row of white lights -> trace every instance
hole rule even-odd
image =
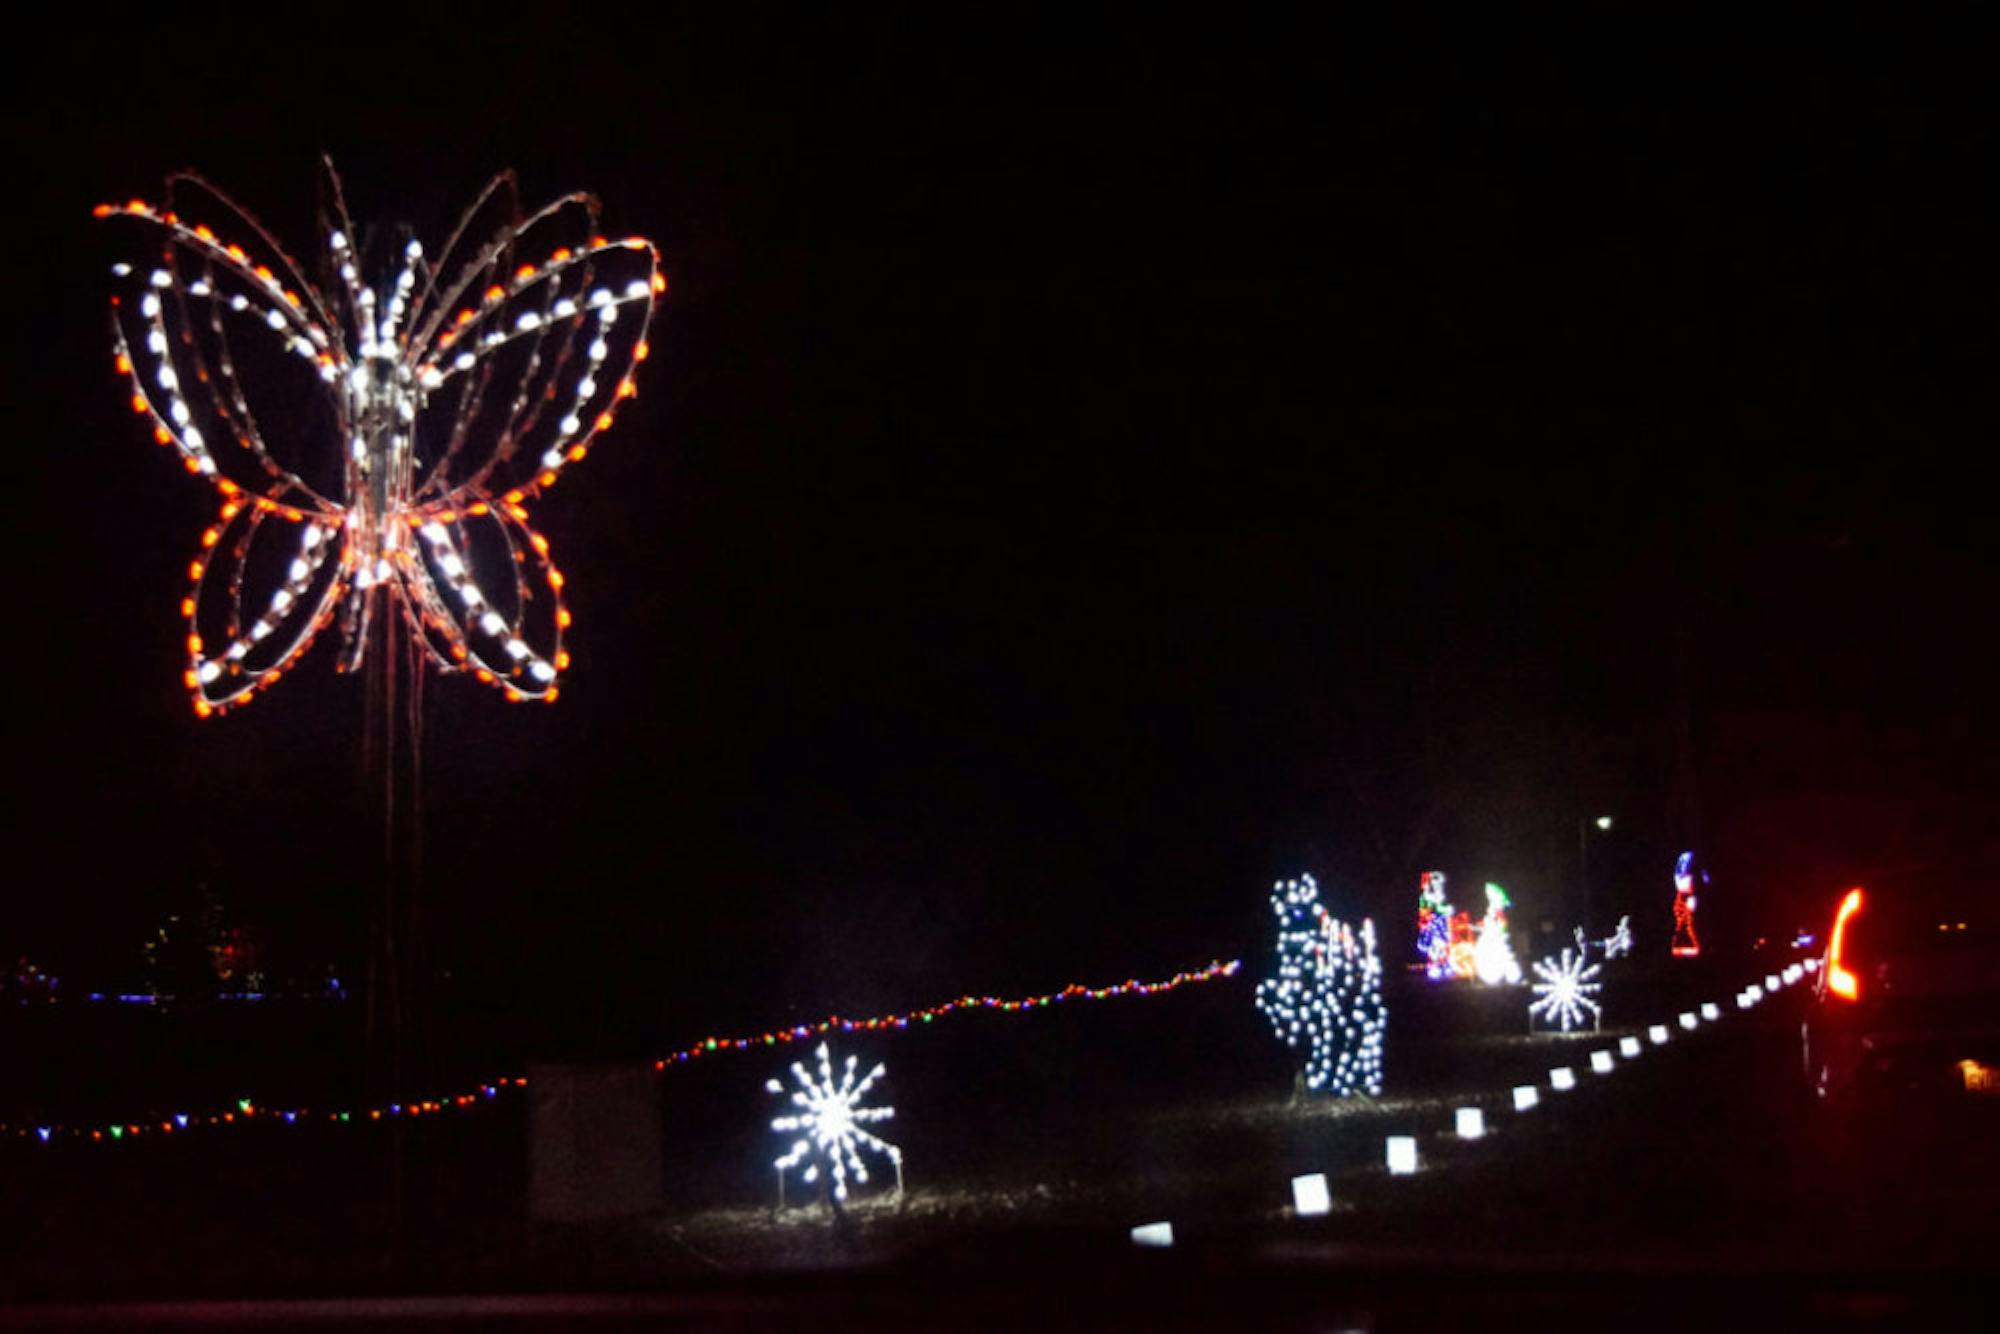
[[[1738,1008],[1746,1010],[1785,987],[1795,984],[1818,966],[1818,959],[1806,959],[1749,984],[1737,996]],[[1331,1212],[1331,1192],[1325,1173],[1309,1173],[1292,1178],[1294,1212],[1299,1216],[1317,1216]],[[1385,1164],[1390,1175],[1408,1175],[1419,1171],[1418,1142],[1415,1135],[1392,1135],[1385,1138]],[[1618,1057],[1631,1061],[1643,1054],[1646,1044],[1636,1035],[1622,1036],[1615,1052],[1604,1047],[1589,1053],[1590,1068],[1594,1074],[1608,1075],[1616,1069]],[[1453,1133],[1459,1140],[1477,1140],[1486,1136],[1485,1112],[1478,1107],[1455,1108]],[[1139,1246],[1160,1247],[1173,1245],[1172,1224],[1163,1221],[1132,1228],[1132,1241]],[[1724,1017],[1719,1004],[1707,1001],[1694,1010],[1679,1013],[1678,1027],[1690,1032]],[[1542,1097],[1539,1084],[1517,1085],[1511,1091],[1513,1111],[1524,1114],[1538,1106]],[[1576,1070],[1568,1065],[1549,1070],[1548,1086],[1559,1093],[1577,1088]],[[1647,1027],[1646,1042],[1661,1047],[1671,1040],[1671,1026],[1660,1022]]]

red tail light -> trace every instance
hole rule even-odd
[[[1839,906],[1832,931],[1827,958],[1827,989],[1834,994],[1850,1001],[1859,999],[1858,977],[1844,966],[1842,958],[1846,929],[1849,919],[1863,907],[1863,891],[1857,887],[1850,890]]]

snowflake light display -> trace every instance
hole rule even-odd
[[[1386,1008],[1381,992],[1381,968],[1372,921],[1364,918],[1359,932],[1325,912],[1314,879],[1308,875],[1275,884],[1270,900],[1279,925],[1275,973],[1257,986],[1255,1001],[1283,1043],[1306,1052],[1305,1087],[1343,1097],[1359,1093],[1380,1095]]]
[[[113,349],[137,414],[221,495],[220,511],[188,567],[186,684],[202,717],[246,702],[289,669],[337,614],[346,639],[340,669],[360,668],[374,627],[403,632],[442,671],[468,671],[514,700],[555,700],[570,617],[546,539],[529,526],[525,504],[587,453],[634,385],[664,274],[651,241],[597,236],[597,202],[572,193],[524,217],[511,173],[486,186],[432,261],[415,238],[400,244],[386,270],[370,264],[329,163],[323,286],[313,283],[263,226],[198,176],[171,176],[163,201],[99,205],[96,216],[139,221],[154,248],[147,262],[113,266],[131,289],[113,298]]]
[[[789,1096],[798,1112],[772,1119],[773,1131],[801,1135],[784,1155],[774,1161],[782,1185],[784,1172],[810,1158],[802,1179],[809,1184],[820,1180],[823,1165],[837,1203],[847,1199],[849,1178],[864,1184],[870,1177],[859,1149],[866,1148],[887,1158],[895,1168],[899,1190],[902,1178],[902,1150],[865,1129],[867,1125],[893,1118],[893,1107],[863,1107],[860,1100],[886,1071],[881,1063],[856,1082],[856,1058],[850,1054],[836,1083],[828,1046],[822,1042],[816,1050],[818,1075],[817,1080],[795,1061],[790,1068],[798,1086]],[[786,1087],[775,1077],[765,1084],[770,1093],[783,1093]]]
[[[1601,1009],[1592,996],[1602,988],[1596,979],[1601,965],[1587,963],[1583,955],[1564,948],[1558,960],[1544,960],[1532,964],[1537,979],[1531,986],[1537,998],[1528,1007],[1531,1031],[1537,1018],[1558,1025],[1564,1033],[1582,1024],[1586,1010],[1594,1028],[1601,1016]]]
[[[1442,871],[1426,871],[1421,875],[1416,948],[1427,978],[1433,981],[1445,980],[1455,975],[1450,958],[1452,908],[1445,896],[1446,878]]]
[[[1475,973],[1480,981],[1488,985],[1517,985],[1523,978],[1510,942],[1507,915],[1512,900],[1499,885],[1489,882],[1485,886],[1488,910],[1479,925],[1473,952]]]

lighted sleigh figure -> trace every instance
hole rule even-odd
[[[263,226],[198,176],[174,175],[159,206],[140,201],[98,206],[96,216],[142,223],[153,247],[148,258],[113,266],[129,288],[112,300],[116,365],[130,379],[132,410],[221,494],[220,511],[188,566],[186,682],[203,717],[242,704],[279,679],[338,615],[343,629],[342,671],[361,668],[372,640],[404,635],[438,669],[469,672],[515,700],[556,698],[570,619],[547,541],[529,525],[526,504],[587,454],[634,386],[664,274],[652,242],[597,235],[597,201],[572,193],[524,217],[510,173],[487,185],[432,260],[415,238],[373,247],[358,238],[329,163],[323,212],[324,284],[315,284]]]

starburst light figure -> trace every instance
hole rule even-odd
[[[1583,955],[1564,947],[1558,960],[1544,960],[1532,964],[1537,979],[1531,986],[1536,998],[1528,1007],[1531,1031],[1538,1016],[1544,1023],[1556,1023],[1564,1033],[1582,1024],[1586,1009],[1594,1028],[1601,1018],[1601,1008],[1591,997],[1602,988],[1596,979],[1601,965],[1587,963]]]
[[[827,1044],[817,1046],[817,1079],[796,1061],[790,1068],[798,1086],[789,1095],[798,1112],[776,1118],[770,1123],[774,1131],[801,1136],[774,1163],[782,1184],[784,1172],[811,1158],[801,1178],[808,1184],[819,1181],[824,1167],[836,1203],[847,1200],[849,1179],[862,1184],[869,1180],[867,1166],[859,1151],[863,1147],[888,1159],[895,1169],[899,1191],[902,1183],[902,1153],[899,1147],[876,1136],[864,1127],[894,1117],[892,1106],[868,1107],[859,1104],[872,1085],[887,1072],[880,1062],[864,1077],[856,1079],[857,1058],[850,1054],[845,1060],[841,1077],[836,1081]],[[776,1095],[786,1091],[782,1082],[774,1078],[767,1081],[766,1089]]]

